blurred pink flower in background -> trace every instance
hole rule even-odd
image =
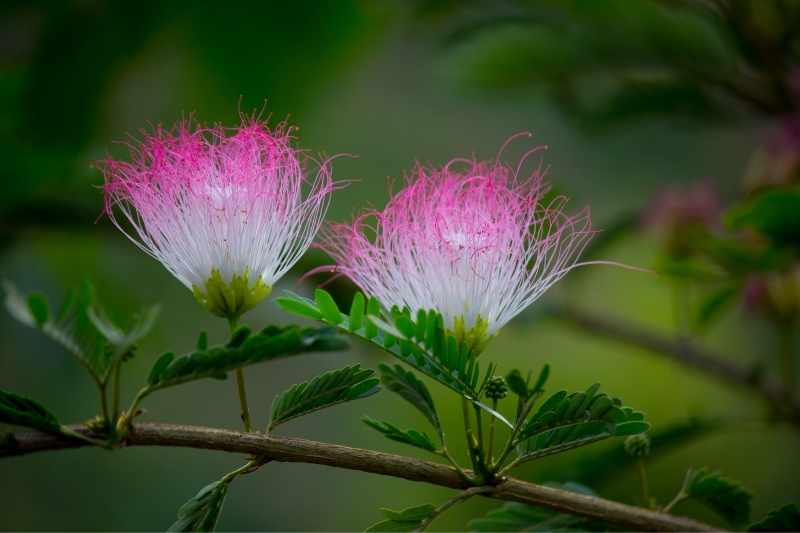
[[[642,222],[645,227],[669,231],[680,227],[693,226],[711,227],[717,224],[722,210],[721,200],[714,184],[709,179],[684,185],[676,185],[665,188],[656,193],[644,209],[642,215]]]

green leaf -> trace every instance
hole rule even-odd
[[[315,302],[326,321],[334,325],[339,325],[342,321],[342,316],[334,299],[329,293],[321,289],[315,289]]]
[[[568,394],[564,391],[556,392],[543,402],[539,409],[526,420],[519,434],[517,446],[518,463],[525,462],[586,445],[615,436],[623,436],[643,433],[651,427],[644,419],[643,414],[628,407],[621,406],[621,402],[599,392],[599,384],[594,384],[585,391]]]
[[[29,310],[37,326],[41,327],[48,321],[49,313],[49,306],[47,300],[41,295],[37,293],[33,293],[28,296],[27,302]]]
[[[277,426],[295,418],[338,404],[367,397],[377,393],[379,380],[374,378],[374,372],[370,369],[362,369],[359,364],[328,372],[316,377],[310,381],[295,385],[286,391],[276,396],[273,402],[271,420],[268,430],[270,431]]]
[[[214,482],[202,488],[194,497],[189,500],[179,509],[177,521],[170,526],[168,531],[176,532],[215,531],[229,487],[229,481],[223,479]]]
[[[277,298],[275,301],[279,306],[287,312],[295,315],[316,320],[322,319],[322,315],[315,305],[307,303],[307,302],[299,297],[293,297],[287,296]]]
[[[509,502],[488,512],[485,517],[474,519],[469,522],[468,527],[470,531],[483,532],[553,531],[606,531],[610,526],[598,520],[561,513],[548,509],[515,502]],[[596,495],[591,489],[577,483],[570,482],[562,484],[546,484],[552,487],[591,496]]]
[[[197,351],[205,351],[208,347],[208,336],[206,331],[202,331],[199,335],[197,340],[196,347]]]
[[[302,328],[298,326],[277,327],[270,326],[256,334],[247,336],[238,346],[217,346],[204,350],[198,350],[187,355],[175,358],[164,355],[157,361],[150,373],[149,391],[161,389],[200,379],[212,378],[217,379],[224,379],[227,373],[235,369],[275,359],[310,352],[345,350],[347,343],[330,328]]]
[[[505,378],[507,384],[512,393],[513,393],[523,400],[527,400],[529,394],[528,383],[522,376],[518,369],[513,369]]]
[[[688,470],[683,489],[687,497],[703,503],[731,523],[736,526],[746,523],[749,519],[750,515],[752,494],[739,483],[723,476],[718,472],[704,468]]]
[[[761,520],[751,525],[747,531],[770,531],[793,532],[800,531],[800,507],[795,504],[788,504],[776,510],[771,511]]]
[[[541,393],[544,389],[544,385],[545,385],[550,374],[550,364],[544,364],[536,381],[533,388],[529,392],[529,396],[537,393]]]
[[[364,296],[361,292],[356,292],[353,297],[351,305],[349,320],[349,330],[352,332],[358,330],[362,327],[363,322],[366,311],[366,304]]]
[[[6,391],[0,390],[0,422],[37,429],[43,431],[53,433],[61,433],[61,427],[56,417],[41,405],[33,400]]]
[[[381,374],[381,382],[387,389],[399,395],[418,409],[433,426],[439,431],[442,429],[440,423],[431,394],[423,382],[418,379],[412,372],[404,369],[399,365],[390,366],[382,363],[379,367]]]
[[[160,356],[150,371],[148,378],[148,385],[153,386],[157,384],[162,379],[162,375],[175,358],[175,354],[171,352],[167,352]]]
[[[800,241],[800,186],[779,188],[770,188],[759,194],[742,205],[733,208],[726,214],[726,221],[731,228],[735,229],[752,228],[764,234],[777,243],[797,246]]]
[[[361,420],[369,426],[378,431],[388,438],[392,440],[420,448],[430,452],[436,452],[438,448],[431,438],[426,433],[417,431],[412,429],[406,430],[401,429],[387,422],[379,421],[364,415]]]
[[[430,503],[407,508],[397,512],[387,508],[380,509],[386,519],[371,526],[364,531],[369,532],[408,532],[417,530],[428,517],[435,513],[436,507]]]
[[[615,424],[614,436],[624,436],[635,435],[643,433],[650,429],[650,424],[643,421],[629,421]]]

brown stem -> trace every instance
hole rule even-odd
[[[789,396],[782,381],[771,375],[765,375],[754,366],[748,367],[735,362],[711,350],[684,339],[676,340],[641,326],[611,317],[606,313],[601,314],[587,311],[568,306],[554,306],[548,310],[552,316],[591,333],[638,347],[654,353],[668,357],[711,376],[725,383],[747,388],[758,394],[768,402],[778,416],[795,425],[800,427],[800,401],[786,401]]]
[[[448,466],[392,454],[300,439],[193,426],[147,423],[133,425],[125,443],[129,446],[158,446],[181,447],[223,451],[261,457],[274,461],[309,463],[390,476],[462,490],[472,488],[454,469]],[[500,500],[513,501],[536,505],[566,513],[599,519],[624,528],[653,531],[712,531],[713,527],[684,517],[670,515],[599,498],[534,484],[510,478],[500,483],[484,496]],[[5,449],[0,449],[0,458],[46,451],[85,446],[84,442],[75,439],[33,431],[27,431],[14,435]],[[83,426],[72,426],[73,431],[90,434]]]

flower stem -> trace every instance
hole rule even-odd
[[[114,368],[112,380],[112,417],[111,422],[112,426],[114,428],[119,416],[120,394],[120,387],[121,361],[118,361]]]
[[[490,466],[492,465],[494,460],[493,455],[494,442],[495,422],[495,417],[491,416],[489,421],[488,434],[488,441],[487,460]],[[492,399],[492,409],[497,410],[498,399]]]
[[[484,444],[482,417],[482,411],[477,405],[473,404],[475,414],[477,431],[477,439],[480,447],[483,448]],[[495,417],[491,417],[492,419]]]
[[[237,391],[240,407],[240,417],[243,423],[245,432],[252,432],[252,423],[248,405],[245,381],[243,371],[240,367],[235,370],[235,376]],[[238,317],[229,319],[230,334],[233,335],[236,329],[238,321]]]
[[[237,389],[240,405],[240,416],[243,423],[245,432],[252,432],[252,425],[248,405],[244,377],[242,369],[238,367],[235,371]]]
[[[468,451],[473,468],[477,472],[479,469],[476,463],[475,444],[474,442],[475,438],[473,434],[469,413],[469,400],[462,396],[462,410],[464,421],[465,434],[466,438]]]
[[[637,462],[637,474],[639,478],[642,502],[643,506],[648,508],[652,508],[651,501],[649,491],[648,480],[644,462],[641,458]]]
[[[101,408],[102,417],[107,427],[113,427],[111,420],[109,416],[109,412],[107,396],[107,384],[98,382],[98,386],[100,394]]]

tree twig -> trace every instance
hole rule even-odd
[[[125,443],[128,446],[161,446],[194,448],[245,454],[280,462],[310,463],[395,477],[457,489],[467,489],[471,486],[451,467],[444,465],[387,453],[295,438],[268,436],[257,433],[247,433],[203,427],[148,423],[133,425]],[[599,498],[534,484],[510,478],[504,480],[482,496],[508,501],[515,501],[544,507],[565,513],[598,519],[618,526],[635,530],[672,531],[712,531],[710,526],[687,518],[649,510]],[[19,432],[4,441],[5,448],[0,448],[0,458],[85,446],[84,442],[75,439],[33,431]],[[88,430],[80,426],[71,426],[74,431],[89,434]]]
[[[668,357],[711,376],[725,383],[747,388],[755,392],[765,399],[779,417],[795,425],[800,427],[800,401],[786,401],[789,396],[782,382],[771,375],[765,375],[758,365],[746,366],[728,359],[712,350],[698,345],[686,339],[674,339],[638,325],[603,314],[595,313],[564,305],[556,305],[548,307],[548,313],[553,317],[591,333],[641,348],[654,353]]]

